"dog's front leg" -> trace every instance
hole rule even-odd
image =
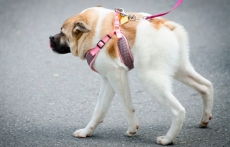
[[[93,115],[91,120],[85,128],[83,129],[78,130],[73,133],[73,136],[83,138],[89,136],[91,136],[94,131],[98,125],[98,124],[103,122],[103,119],[108,109],[113,98],[115,93],[111,85],[108,80],[104,77],[101,77],[101,86],[98,100],[97,101],[96,107],[95,107]]]
[[[122,102],[124,107],[125,113],[127,117],[129,125],[129,127],[126,133],[126,135],[130,136],[134,136],[136,134],[139,127],[138,121],[136,116],[134,107],[133,106],[128,83],[127,72],[123,69],[121,68],[120,70],[119,68],[115,70],[117,71],[113,71],[108,74],[107,75],[109,81],[117,94],[122,98]]]

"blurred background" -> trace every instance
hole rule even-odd
[[[155,137],[166,134],[172,122],[168,113],[163,109],[144,91],[137,78],[134,69],[129,74],[130,88],[140,125],[138,135],[132,138],[124,136],[128,126],[119,98],[115,97],[103,124],[99,126],[92,137],[83,139],[75,138],[70,135],[76,130],[85,127],[91,118],[97,98],[100,86],[99,75],[91,71],[86,62],[70,54],[62,55],[54,54],[49,47],[49,36],[58,33],[63,22],[70,17],[89,7],[95,6],[99,4],[110,9],[120,7],[132,12],[145,12],[153,14],[161,13],[170,10],[178,0],[145,0],[125,1],[119,0],[115,1],[97,0],[93,1],[87,0],[82,1],[78,0],[0,0],[0,124],[0,146],[4,147],[27,146],[128,146],[157,146]],[[214,98],[213,119],[210,123],[208,128],[204,129],[197,128],[202,112],[202,101],[199,94],[191,89],[175,81],[174,86],[174,93],[186,110],[186,118],[181,132],[178,136],[175,143],[176,146],[216,146],[229,146],[230,142],[230,56],[230,0],[194,0],[190,1],[186,0],[176,10],[165,16],[165,18],[179,23],[185,27],[189,33],[191,50],[190,57],[192,63],[198,72],[214,84]]]

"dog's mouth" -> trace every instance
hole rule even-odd
[[[49,39],[50,48],[53,50],[56,45],[55,44],[54,40],[54,36],[50,36]]]
[[[50,41],[50,47],[53,51],[54,46],[51,42],[51,39]]]

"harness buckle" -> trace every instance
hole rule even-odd
[[[137,19],[136,15],[130,15],[129,14],[128,19],[132,21],[138,20]]]
[[[121,13],[125,11],[124,10],[123,8],[115,8],[115,12]]]
[[[123,16],[128,16],[125,12],[123,8],[115,8],[115,12],[122,14],[120,15]]]
[[[97,43],[97,47],[101,49],[102,48],[104,47],[105,43],[103,40],[101,40]]]
[[[149,17],[147,16],[143,16],[142,19],[147,19]]]

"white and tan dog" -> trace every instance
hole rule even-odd
[[[172,143],[181,130],[185,116],[185,109],[179,102],[172,93],[172,86],[173,78],[193,88],[200,93],[203,100],[203,112],[199,127],[206,127],[212,118],[213,96],[213,90],[212,83],[197,73],[194,69],[189,60],[189,45],[188,36],[184,28],[180,25],[174,22],[166,20],[162,18],[154,18],[149,20],[142,19],[128,22],[120,26],[121,32],[126,36],[132,54],[134,59],[134,67],[138,77],[143,85],[145,91],[155,98],[157,102],[166,108],[170,112],[172,119],[171,127],[165,136],[160,136],[156,139],[158,144],[166,145]],[[129,125],[126,134],[130,136],[136,135],[139,125],[132,102],[129,89],[127,76],[128,68],[122,63],[118,54],[117,36],[113,35],[106,45],[100,51],[92,67],[101,75],[101,85],[99,97],[91,120],[86,127],[73,133],[74,137],[84,137],[91,136],[99,123],[103,122],[104,117],[116,92],[121,97]],[[90,49],[95,47],[100,39],[114,30],[114,20],[115,18],[114,11],[100,7],[92,7],[81,12],[81,13],[66,20],[63,25],[60,33],[50,37],[51,47],[55,52],[63,54],[71,52],[75,56],[85,59],[85,55]],[[131,13],[139,17],[149,15],[144,13]]]

